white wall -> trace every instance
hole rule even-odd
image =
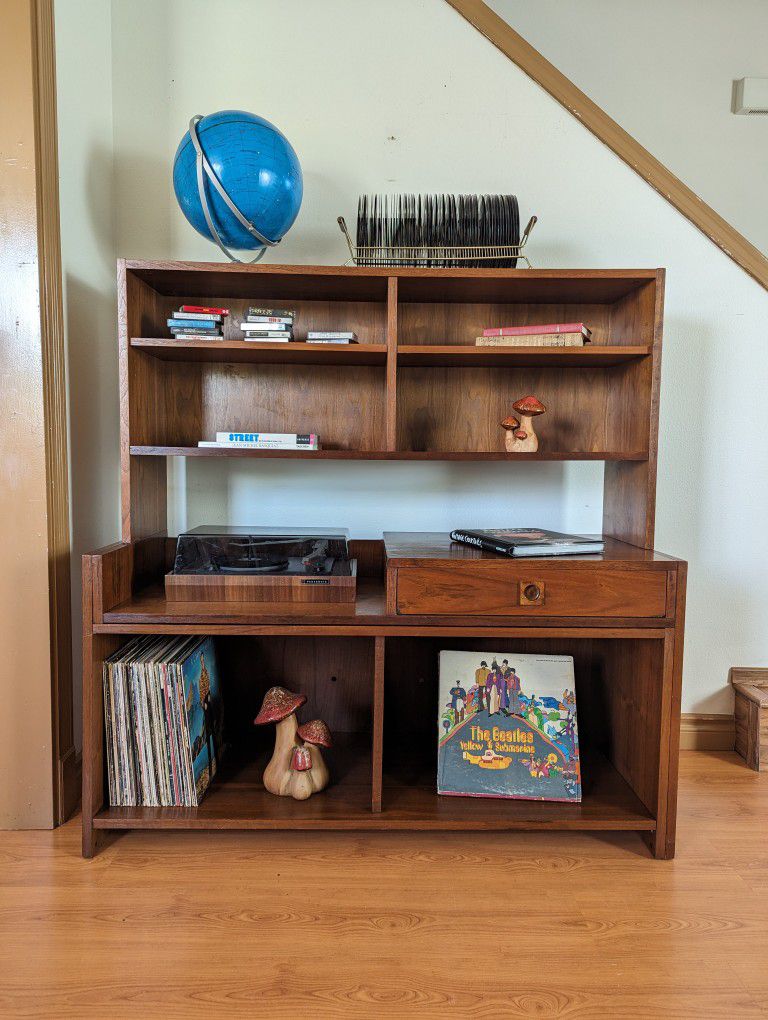
[[[81,555],[114,541],[119,535],[119,424],[117,412],[116,242],[114,224],[111,16],[110,5],[102,0],[56,0],[55,15],[61,202],[61,224],[69,393],[69,425],[73,561],[72,566],[73,637],[75,668],[75,731],[80,742],[81,584]]]
[[[768,163],[768,116],[736,116],[731,112],[732,82],[746,76],[768,77],[768,4],[763,0],[641,0],[535,0],[488,0],[489,5],[529,42],[694,191],[762,251],[768,254],[768,203],[765,198]]]
[[[274,121],[294,143],[305,172],[305,197],[300,217],[272,261],[340,263],[347,255],[334,219],[341,212],[351,220],[360,191],[515,191],[524,212],[541,216],[530,251],[537,267],[668,267],[667,308],[663,365],[657,546],[691,560],[684,711],[729,711],[726,676],[730,664],[768,665],[768,580],[762,567],[768,550],[762,510],[768,496],[768,451],[757,409],[768,380],[768,295],[753,282],[441,0],[328,0],[321,5],[300,0],[223,0],[215,5],[199,0],[115,0],[113,7],[113,94],[118,252],[128,257],[216,259],[216,249],[189,229],[175,205],[170,184],[171,159],[191,115],[235,106],[256,111]],[[458,523],[507,522],[514,499],[514,523],[594,530],[601,524],[602,467],[588,464],[265,464],[192,461],[175,469],[173,521],[182,526],[205,522],[338,524],[349,526],[356,536],[378,535],[382,529],[446,529]],[[266,66],[252,56],[257,46],[286,54],[287,68]],[[108,524],[116,518],[117,494],[105,486],[99,512]],[[200,60],[200,24],[209,40],[226,39],[219,62],[216,52]],[[108,474],[111,481],[118,455],[115,439]],[[733,408],[741,435],[730,433]],[[114,334],[105,332],[101,342],[111,346]],[[71,187],[63,170],[63,195]]]

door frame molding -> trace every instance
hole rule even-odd
[[[73,813],[79,803],[80,759],[74,744],[71,589],[71,550],[66,372],[59,200],[57,94],[53,0],[30,0],[35,124],[37,226],[40,303],[40,328],[45,444],[50,636],[54,820],[59,825]]]

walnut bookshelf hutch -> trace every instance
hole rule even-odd
[[[480,270],[271,266],[129,261],[119,263],[122,541],[83,558],[84,669],[83,854],[92,857],[105,833],[129,829],[582,830],[639,832],[659,859],[674,855],[680,696],[686,564],[653,550],[658,410],[664,275],[662,270]],[[449,544],[445,535],[396,533],[397,521],[382,521],[387,541],[353,541],[358,563],[358,596],[354,605],[317,607],[181,604],[166,601],[162,582],[176,543],[167,534],[167,457],[228,457],[410,461],[447,460],[603,461],[605,553],[568,559],[507,560]],[[583,766],[583,802],[574,804],[439,797],[436,792],[437,653],[441,648],[491,650],[500,648],[574,655]],[[230,752],[200,808],[111,808],[106,800],[102,662],[137,634],[209,634],[218,636]],[[332,786],[304,803],[269,795],[259,782],[273,734],[251,726],[266,688],[276,683],[302,690],[333,731]],[[241,340],[238,325],[250,303],[296,307],[298,337],[314,328],[355,330],[359,345],[255,344]],[[581,348],[476,348],[472,340],[486,324],[584,320],[593,328],[592,344]],[[319,453],[200,449],[196,443],[224,429],[319,432],[324,445]],[[533,392],[551,409],[540,421],[540,452],[507,455],[499,423],[515,398]],[[166,318],[182,303],[224,304],[231,309],[223,341],[186,341],[167,338]]]

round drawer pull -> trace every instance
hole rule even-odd
[[[521,581],[519,587],[519,600],[521,605],[541,605],[544,601],[545,587],[543,582],[539,581]]]

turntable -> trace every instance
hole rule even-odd
[[[173,569],[165,578],[166,598],[174,602],[262,602],[331,603],[354,602],[356,593],[356,561],[348,556],[348,532],[343,529],[276,529],[257,527],[202,526],[179,535]]]

